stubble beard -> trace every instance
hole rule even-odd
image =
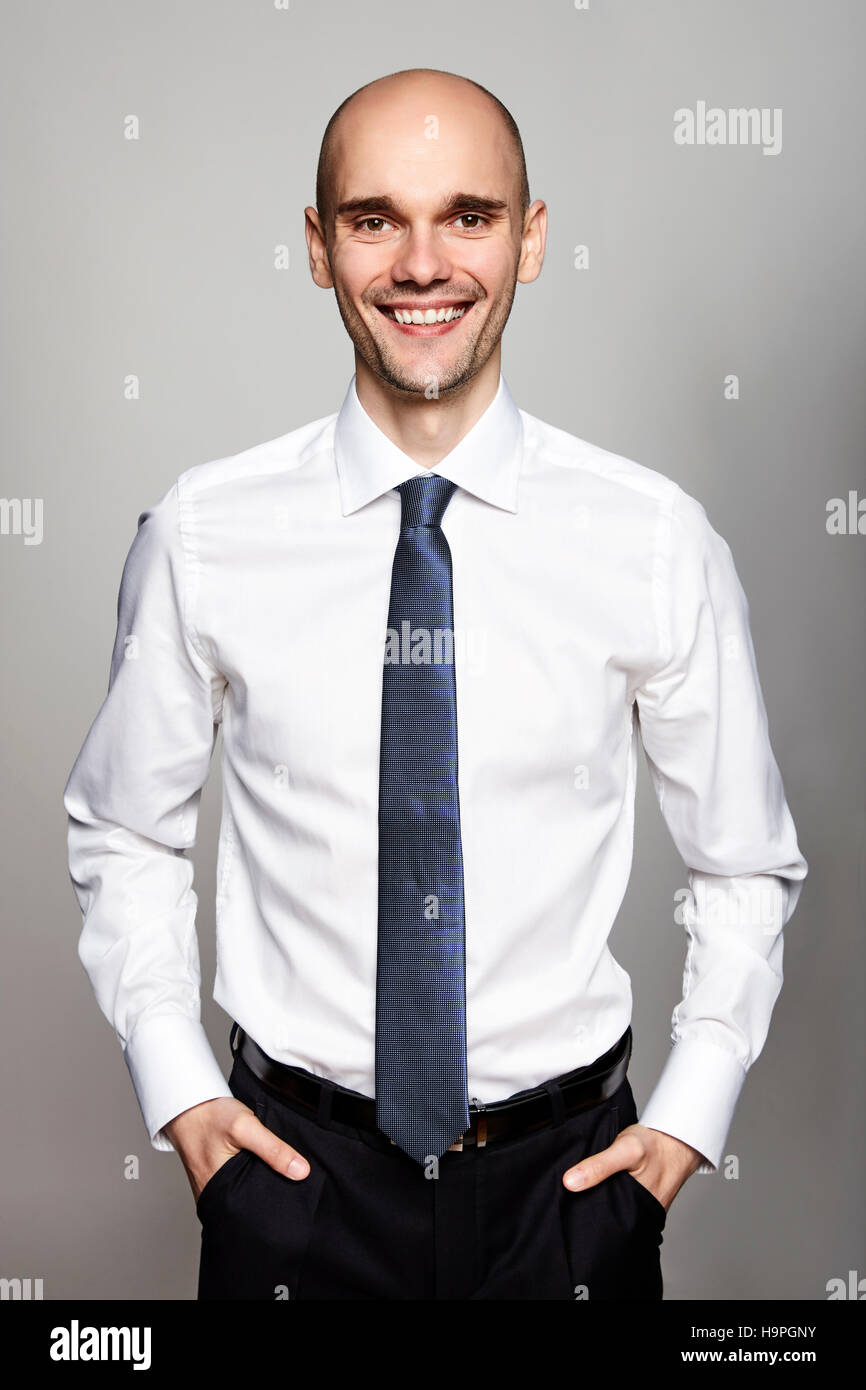
[[[501,337],[512,308],[516,287],[516,276],[508,292],[502,295],[476,335],[464,344],[456,359],[444,371],[434,346],[440,339],[431,339],[429,361],[408,370],[397,352],[385,341],[385,327],[381,339],[373,334],[351,300],[344,295],[336,282],[334,287],[341,318],[357,352],[372,372],[394,390],[407,395],[423,395],[428,398],[435,398],[458,390],[469,382],[488,361]],[[428,394],[434,386],[436,391],[432,397]]]

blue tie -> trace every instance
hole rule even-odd
[[[459,815],[451,553],[440,522],[457,485],[437,474],[411,478],[398,487],[402,503],[401,529],[394,558],[383,679],[379,814],[379,897],[376,1023],[376,1121],[379,1128],[418,1163],[441,1155],[469,1126],[466,1069],[465,974],[463,870]]]

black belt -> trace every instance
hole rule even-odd
[[[502,1138],[515,1136],[559,1121],[614,1094],[626,1077],[632,1046],[632,1034],[630,1026],[616,1044],[596,1061],[534,1088],[519,1092],[505,1100],[486,1104],[475,1101],[469,1105],[470,1127],[449,1149],[457,1151],[472,1145],[481,1147]],[[304,1108],[321,1115],[324,1093],[330,1093],[325,1111],[334,1119],[357,1128],[377,1131],[375,1100],[272,1059],[235,1022],[231,1035],[232,1053],[241,1058],[253,1074],[268,1087]]]

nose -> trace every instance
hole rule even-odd
[[[446,281],[452,276],[453,264],[443,241],[432,227],[417,226],[412,228],[407,238],[401,242],[399,253],[391,268],[391,276],[396,282],[412,281],[421,286],[426,286],[436,281]]]

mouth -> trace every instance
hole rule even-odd
[[[379,313],[400,332],[409,336],[422,337],[439,336],[452,331],[471,311],[475,301],[460,301],[456,302],[427,305],[417,307],[380,305],[376,306]]]

